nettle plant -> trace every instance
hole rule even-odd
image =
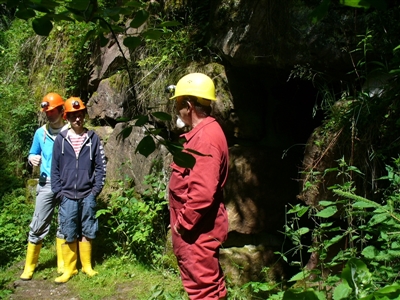
[[[332,299],[336,300],[347,299],[400,299],[400,286],[397,282],[400,274],[400,158],[394,159],[394,166],[386,166],[387,175],[379,179],[388,181],[388,187],[379,203],[357,195],[353,178],[354,174],[363,175],[356,167],[349,165],[343,158],[338,161],[339,167],[326,170],[325,174],[335,172],[344,179],[342,183],[329,187],[339,199],[334,201],[327,200],[319,202],[320,209],[314,208],[300,204],[295,205],[288,211],[288,215],[292,217],[285,227],[284,234],[293,241],[294,247],[290,252],[304,252],[313,253],[318,259],[317,267],[311,269],[307,268],[302,260],[290,263],[300,266],[300,272],[292,277],[288,282],[296,282],[292,287],[282,293],[271,295],[269,299]],[[300,218],[309,217],[314,221],[315,228],[300,227]],[[307,245],[303,242],[305,234],[312,232],[312,245]],[[279,253],[285,261],[290,262],[289,253]],[[342,225],[338,226],[336,220],[340,220]],[[332,272],[336,268],[340,271]],[[331,249],[340,249],[335,251]]]
[[[166,222],[168,213],[166,195],[166,186],[162,172],[158,172],[145,176],[144,184],[148,187],[142,194],[139,194],[134,187],[126,188],[126,181],[130,181],[129,177],[124,181],[119,181],[117,190],[112,192],[106,208],[98,210],[96,217],[101,217],[106,218],[104,227],[108,230],[108,241],[113,244],[115,251],[122,256],[133,257],[140,261],[145,263],[154,264],[162,258],[165,243],[167,224]]]

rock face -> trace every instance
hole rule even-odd
[[[354,48],[356,35],[365,33],[365,17],[363,13],[347,10],[346,14],[332,6],[327,17],[319,23],[310,23],[308,16],[320,1],[279,1],[275,0],[247,1],[220,0],[212,2],[209,13],[211,26],[208,32],[208,42],[224,59],[222,64],[199,65],[195,63],[186,67],[186,73],[197,71],[207,73],[216,83],[218,100],[214,107],[214,115],[224,129],[230,148],[230,174],[225,190],[226,200],[229,216],[230,236],[221,254],[223,266],[231,280],[240,284],[256,278],[263,266],[275,266],[271,274],[276,279],[285,276],[284,266],[276,262],[275,251],[280,251],[281,230],[285,222],[285,211],[290,204],[298,201],[300,170],[307,140],[315,128],[319,126],[323,116],[313,115],[313,108],[316,102],[317,91],[310,81],[301,81],[291,72],[298,66],[305,66],[298,71],[306,72],[313,68],[344,76],[352,67],[349,51]],[[93,85],[98,86],[88,103],[89,116],[93,119],[107,121],[114,129],[108,136],[105,150],[108,157],[108,181],[121,180],[126,176],[133,178],[133,183],[141,192],[143,177],[150,173],[156,159],[162,162],[167,181],[170,157],[165,149],[160,147],[148,159],[134,151],[145,133],[141,127],[135,127],[128,138],[121,140],[120,133],[128,124],[114,122],[118,117],[127,117],[131,101],[129,89],[133,88],[117,70],[122,63],[115,44],[110,44],[108,50],[102,52],[101,59],[94,60]],[[162,88],[178,79],[166,77],[162,82],[158,76],[138,93],[158,109],[173,113],[172,105],[163,94]],[[165,124],[171,134],[179,133],[173,124]],[[306,203],[315,204],[313,199],[306,199]],[[149,92],[150,88],[153,98],[147,99]],[[135,78],[139,83],[146,78]]]

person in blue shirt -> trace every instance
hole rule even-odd
[[[98,221],[95,216],[96,212],[96,198],[101,192],[105,182],[106,170],[106,159],[102,143],[99,137],[95,132],[84,127],[86,108],[81,99],[77,97],[71,97],[65,101],[65,118],[70,122],[70,129],[61,131],[54,145],[51,170],[51,180],[52,190],[60,200],[59,218],[60,222],[60,230],[66,241],[62,246],[62,251],[64,263],[64,274],[55,279],[55,283],[65,283],[73,276],[79,272],[76,267],[79,251],[79,256],[82,267],[82,272],[91,277],[98,273],[92,269],[91,261],[92,243],[98,229]]]
[[[66,124],[63,118],[64,110],[64,101],[60,95],[56,93],[49,93],[43,99],[41,106],[41,111],[46,113],[47,123],[36,130],[29,153],[28,160],[29,164],[33,166],[40,166],[40,174],[39,181],[37,186],[35,208],[32,220],[29,227],[30,227],[26,257],[25,267],[20,279],[25,280],[31,280],[38,261],[39,254],[42,246],[42,241],[49,231],[57,201],[54,194],[51,189],[50,178],[52,156],[54,140],[58,134]],[[59,273],[63,273],[63,262],[61,252],[61,244],[65,242],[63,236],[57,230],[57,264]]]

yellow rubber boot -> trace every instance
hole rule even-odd
[[[57,261],[57,273],[60,274],[64,273],[64,263],[62,251],[62,245],[67,241],[64,239],[56,238],[56,243]]]
[[[43,243],[35,244],[28,242],[27,252],[25,266],[23,274],[20,277],[21,280],[31,280],[36,266],[38,261],[39,254]]]
[[[79,242],[79,247],[80,259],[82,266],[82,272],[86,274],[90,277],[91,277],[95,275],[99,273],[95,271],[92,269],[91,260],[92,248],[92,244],[89,240],[89,242]]]
[[[64,271],[63,275],[60,276],[55,279],[56,284],[57,283],[63,283],[67,282],[70,278],[78,273],[78,271],[76,267],[77,259],[77,243],[76,241],[72,243],[65,243],[61,245],[64,264]]]

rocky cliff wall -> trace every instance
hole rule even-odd
[[[366,32],[368,14],[363,11],[345,9],[332,6],[327,17],[317,24],[310,23],[309,15],[319,1],[224,1],[211,1],[209,12],[211,26],[206,34],[208,43],[222,58],[219,64],[204,64],[197,62],[179,67],[183,71],[179,74],[157,76],[148,86],[139,88],[143,98],[147,98],[156,109],[172,112],[172,107],[163,91],[165,86],[176,82],[177,78],[193,71],[203,72],[213,78],[216,84],[218,100],[214,108],[214,115],[223,127],[230,146],[230,174],[225,193],[229,215],[230,235],[221,253],[223,265],[229,275],[240,283],[255,279],[263,266],[275,266],[275,277],[285,276],[284,264],[276,264],[277,257],[272,253],[281,249],[283,237],[281,233],[285,220],[285,209],[297,201],[299,173],[301,167],[307,140],[324,116],[313,113],[313,109],[320,99],[312,80],[305,81],[295,77],[292,72],[298,66],[305,66],[303,71],[314,69],[327,74],[327,78],[344,78],[353,67],[349,51],[356,46],[356,36]],[[127,140],[118,139],[118,135],[126,124],[116,124],[116,117],[127,116],[132,99],[128,95],[131,88],[116,66],[121,59],[121,53],[115,50],[115,45],[97,49],[99,58],[94,61],[93,70],[99,70],[94,81],[95,91],[88,103],[90,117],[110,126],[103,135],[108,159],[108,181],[117,180],[126,175],[131,177],[139,190],[144,189],[141,185],[144,177],[151,171],[152,159],[158,158],[164,161],[165,174],[168,174],[169,155],[161,146],[149,159],[134,153],[136,145],[145,132],[139,128],[135,129]],[[173,135],[179,133],[173,124],[165,124]],[[139,86],[144,78],[136,77]],[[236,265],[232,264],[234,256]]]

